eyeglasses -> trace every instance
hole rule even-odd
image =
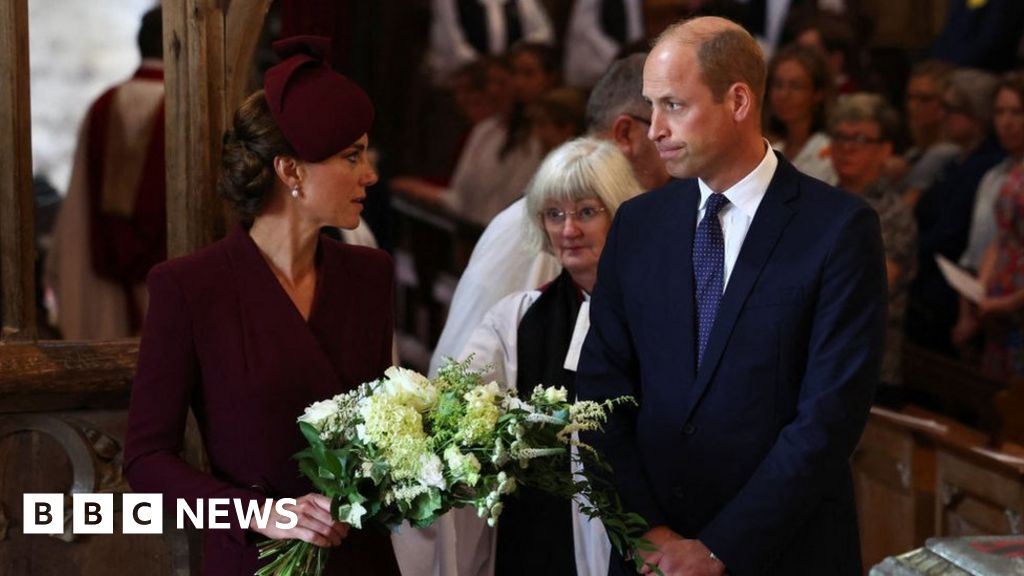
[[[652,122],[650,118],[646,118],[635,114],[628,113],[624,114],[636,121],[650,126]]]
[[[566,211],[554,208],[550,208],[542,211],[539,214],[545,224],[549,226],[562,226],[568,217],[572,217],[578,224],[585,224],[595,219],[598,215],[608,210],[604,207],[585,206],[573,211]]]
[[[850,144],[859,147],[871,144],[878,144],[884,140],[881,138],[868,136],[862,133],[855,134],[839,132],[834,132],[829,135],[834,145]]]

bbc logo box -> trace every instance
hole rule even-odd
[[[76,493],[72,495],[72,533],[77,534],[113,534],[116,511],[113,494]],[[65,503],[63,494],[57,493],[23,494],[23,533],[57,535],[64,533]],[[158,534],[162,532],[163,524],[162,496],[158,494],[145,494],[130,493],[122,495],[122,514],[121,531],[126,534]]]

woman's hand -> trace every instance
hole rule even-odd
[[[276,506],[272,505],[269,520],[263,529],[257,527],[254,519],[250,522],[249,529],[274,540],[285,539],[298,539],[322,547],[337,546],[347,536],[350,526],[334,519],[331,514],[331,500],[322,494],[310,493],[298,498],[295,505],[287,508],[296,514],[298,521],[294,527],[286,529],[278,528],[277,523],[289,524],[291,519],[277,513]]]
[[[980,318],[985,319],[990,319],[1009,316],[1018,311],[1021,305],[1019,294],[1015,293],[1011,295],[990,297],[985,298],[978,303],[978,309]]]
[[[951,331],[951,341],[958,349],[965,350],[968,344],[974,336],[978,333],[980,326],[977,306],[962,296],[959,302],[959,310],[958,319]]]

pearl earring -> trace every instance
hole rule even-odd
[[[291,189],[291,197],[297,199],[299,198],[300,194],[299,187],[297,186]]]

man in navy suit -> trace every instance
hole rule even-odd
[[[652,527],[646,536],[657,548],[644,556],[668,575],[861,574],[856,516],[848,460],[862,432],[879,375],[884,339],[887,295],[883,249],[877,215],[861,200],[802,174],[770,149],[759,128],[766,67],[756,41],[737,24],[721,18],[699,18],[671,26],[657,41],[644,66],[643,93],[652,106],[651,137],[676,180],[621,206],[603,251],[591,309],[591,328],[579,363],[578,390],[582,399],[602,400],[631,393],[640,403],[635,409],[615,411],[603,433],[588,438],[614,466],[614,481],[626,508],[643,516]]]

